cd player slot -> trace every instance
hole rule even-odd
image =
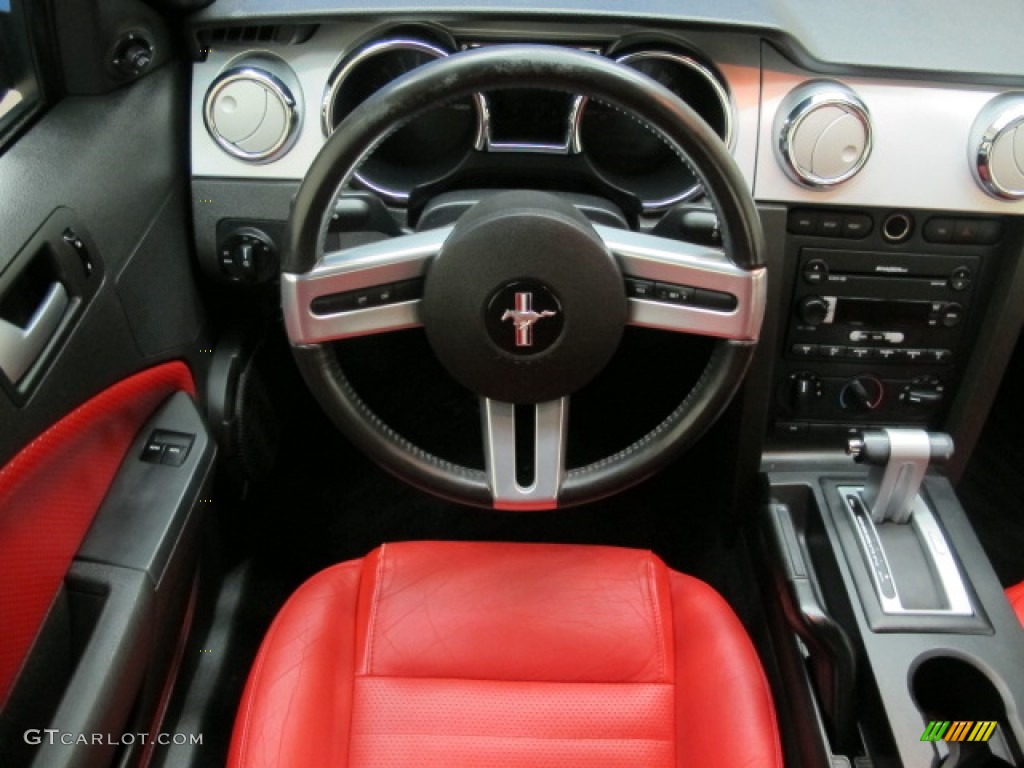
[[[811,284],[826,282],[843,282],[852,279],[897,279],[901,281],[919,281],[923,284],[936,286],[941,282],[960,281],[964,278],[971,280],[977,261],[977,256],[918,254],[892,254],[807,248],[802,250],[803,274],[805,281]]]

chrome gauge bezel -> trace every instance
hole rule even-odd
[[[395,51],[408,50],[426,54],[437,59],[448,57],[452,52],[441,46],[418,38],[402,36],[379,39],[360,48],[353,54],[343,57],[335,67],[327,83],[321,105],[321,128],[325,138],[330,136],[335,126],[334,104],[341,86],[357,67],[376,56]],[[392,188],[375,181],[357,169],[353,177],[362,185],[378,194],[389,203],[400,205],[408,204],[409,192]],[[476,106],[476,128],[471,149],[482,150],[486,144],[486,127],[485,123],[486,107],[481,94],[474,94],[473,99]]]
[[[661,48],[652,48],[633,51],[613,58],[616,63],[628,66],[630,63],[651,59],[666,61],[686,68],[698,75],[710,85],[721,107],[724,126],[723,135],[719,136],[731,153],[735,145],[735,107],[730,91],[714,71],[693,56]],[[655,200],[641,200],[644,213],[654,213],[664,210],[674,205],[692,200],[701,195],[703,186],[698,182],[675,195]],[[573,106],[570,134],[570,151],[577,154],[585,152],[581,135],[581,126],[587,99],[579,96]]]

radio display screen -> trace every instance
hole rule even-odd
[[[931,303],[923,301],[895,301],[840,297],[837,301],[833,322],[842,324],[857,325],[879,328],[893,326],[927,326],[931,309]]]

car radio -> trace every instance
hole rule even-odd
[[[870,426],[940,427],[969,359],[981,301],[989,283],[988,260],[1000,235],[998,221],[970,219],[972,239],[936,240],[934,222],[947,220],[928,212],[901,212],[898,218],[907,222],[907,232],[897,241],[885,223],[896,216],[891,212],[868,210],[849,211],[799,209],[788,214],[787,260],[792,280],[780,343],[772,408],[772,431],[776,437],[828,442]],[[821,226],[821,221],[857,222],[856,230]],[[985,237],[975,236],[974,228],[985,224]]]
[[[789,355],[798,358],[840,359],[886,363],[949,363],[957,353],[979,266],[978,255],[895,254],[806,248],[801,253],[791,321],[787,340]]]

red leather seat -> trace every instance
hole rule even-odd
[[[230,767],[455,766],[519,767],[525,766],[774,768],[783,765],[771,694],[755,652],[739,621],[722,598],[702,581],[671,571],[650,552],[615,548],[550,545],[421,542],[386,545],[362,559],[331,567],[308,580],[286,603],[267,634],[248,681],[235,726],[229,761]]]
[[[1024,624],[1024,582],[1022,582],[1008,588],[1005,593],[1023,626]]]

